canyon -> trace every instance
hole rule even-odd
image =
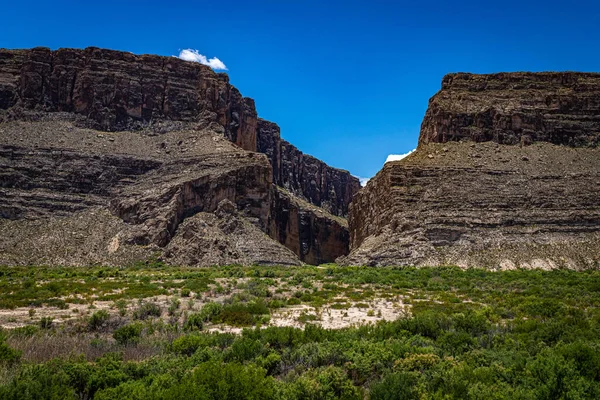
[[[361,189],[358,179],[303,152],[282,138],[278,124],[259,118],[254,101],[241,95],[224,73],[216,73],[207,66],[170,57],[142,55],[96,48],[55,50],[37,48],[26,50],[0,50],[0,265],[123,265],[158,261],[175,265],[288,265],[336,263],[361,266],[450,265],[496,269],[535,268],[597,269],[600,265],[600,74],[571,72],[475,74],[457,73],[443,77],[441,90],[432,97],[422,123],[417,150],[400,161],[389,162]]]

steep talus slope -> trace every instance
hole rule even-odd
[[[230,84],[225,74],[216,74],[208,67],[174,58],[134,54],[94,48],[82,50],[37,48],[30,50],[0,50],[0,217],[0,263],[61,263],[66,264],[115,263],[158,256],[171,262],[204,265],[230,263],[265,263],[296,264],[302,261],[318,263],[332,260],[348,252],[348,233],[343,219],[353,192],[358,191],[358,181],[347,173],[330,167],[300,152],[292,146],[295,166],[305,172],[292,176],[290,195],[300,214],[315,222],[307,225],[290,223],[287,214],[277,213],[279,175],[270,156],[258,153],[258,132],[263,140],[270,134],[260,130],[253,100],[244,97]],[[341,241],[322,249],[315,244],[314,237],[342,229],[345,234],[327,236],[329,241]],[[277,130],[269,140],[278,149],[283,142]],[[268,235],[284,244],[288,249],[270,239]],[[276,221],[279,215],[285,215],[285,221]],[[88,249],[78,248],[85,243]]]
[[[600,267],[600,107],[600,74],[556,73],[516,73],[487,75],[455,74],[444,78],[442,90],[431,99],[422,127],[418,150],[405,159],[387,164],[355,197],[350,208],[351,254],[339,260],[346,264],[389,265],[423,265],[452,264],[498,268],[530,267],[553,268],[595,268]]]

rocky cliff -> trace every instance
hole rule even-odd
[[[266,154],[273,168],[273,182],[293,194],[315,205],[319,206],[335,216],[347,216],[348,208],[353,196],[360,188],[360,184],[357,178],[351,176],[348,172],[330,167],[321,161],[309,155],[304,154],[291,144],[280,138],[280,130],[278,126],[271,122],[259,119],[257,135],[257,151]]]
[[[417,151],[405,159],[387,164],[355,197],[350,208],[351,254],[339,260],[346,264],[389,265],[427,265],[452,264],[498,268],[530,267],[553,268],[600,268],[600,147],[600,74],[580,73],[507,73],[490,75],[452,74],[444,78],[441,90],[431,100],[423,122]]]
[[[223,74],[216,74],[208,67],[170,57],[141,55],[94,48],[82,50],[37,48],[30,50],[0,50],[0,218],[0,263],[119,263],[158,255],[171,262],[191,265],[314,262],[331,261],[348,250],[348,235],[344,220],[336,216],[346,214],[352,194],[358,190],[358,181],[346,172],[332,168],[282,141],[278,132],[258,128],[269,123],[258,119],[253,100],[242,97]],[[281,197],[275,183],[287,187],[297,215],[325,215],[306,224],[290,224],[287,212],[278,212]],[[331,231],[336,233],[326,237],[333,244],[320,248],[306,240]],[[276,160],[265,143],[271,142],[278,155]],[[292,168],[299,172],[280,178]],[[270,239],[269,235],[290,249]]]
[[[422,124],[419,143],[441,142],[467,140],[476,142],[491,141],[501,144],[528,144],[534,141],[579,147],[584,146],[597,146],[600,142],[600,76],[595,73],[547,72],[549,73],[503,73],[487,75],[480,75],[461,73],[447,75],[443,78],[441,91],[432,98]]]
[[[347,223],[345,219],[331,215],[326,211],[307,202],[293,195],[284,189],[274,185],[273,200],[271,207],[271,216],[268,227],[269,234],[294,252],[305,262],[316,265],[334,260],[349,253],[349,236]]]

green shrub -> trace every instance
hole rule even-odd
[[[193,313],[189,315],[188,316],[183,327],[185,331],[198,330],[202,330],[203,326],[203,315],[200,313]]]
[[[265,357],[260,356],[256,358],[256,363],[267,371],[268,375],[273,375],[278,372],[281,362],[281,356],[275,352],[271,352]]]
[[[402,372],[386,375],[384,379],[372,385],[370,391],[370,399],[375,400],[417,400],[421,398],[417,387],[418,379],[414,373]]]
[[[14,328],[11,333],[13,336],[22,337],[30,337],[34,335],[38,332],[39,332],[40,327],[33,325],[27,325],[22,327]]]
[[[13,364],[19,361],[21,357],[21,351],[15,350],[8,346],[5,342],[6,338],[0,331],[0,365],[5,364]]]
[[[7,385],[0,385],[0,399],[5,400],[64,400],[74,400],[78,398],[89,398],[87,397],[78,397],[70,384],[70,380],[68,374],[60,368],[60,365],[38,364],[40,365],[28,365],[24,366],[17,377]]]
[[[105,310],[101,310],[94,312],[91,316],[88,321],[88,328],[90,331],[94,331],[98,330],[108,321],[110,317],[109,313]]]
[[[290,305],[297,305],[301,304],[301,300],[295,297],[290,297],[289,299],[288,297],[287,304]]]
[[[407,330],[413,334],[417,334],[426,337],[434,339],[438,337],[444,329],[447,329],[449,325],[448,319],[444,314],[428,311],[427,312],[417,313],[411,318],[405,319],[401,321],[401,327]]]
[[[134,319],[143,320],[147,319],[150,317],[160,317],[162,312],[158,304],[151,302],[140,301],[138,308],[134,311],[133,315]]]
[[[201,399],[216,399],[265,400],[273,399],[275,395],[275,383],[273,378],[266,376],[266,370],[255,365],[243,365],[235,363],[223,363],[209,362],[200,364],[191,375],[184,377],[179,384],[165,391],[164,398],[177,399],[197,398],[198,394],[202,395]]]
[[[233,361],[242,362],[254,359],[256,357],[262,353],[264,347],[260,341],[250,338],[246,337],[242,337],[235,340],[231,346],[228,352],[225,354],[224,359],[226,361]]]
[[[120,299],[116,301],[115,302],[114,306],[118,309],[119,313],[120,316],[123,317],[126,315],[127,311],[128,304],[126,300],[122,299]]]
[[[138,323],[139,324],[132,324],[126,325],[117,329],[113,333],[113,337],[119,344],[124,345],[134,343],[138,343],[140,339],[142,330],[142,326]]]
[[[262,301],[258,301],[246,304],[240,303],[225,305],[221,311],[213,320],[216,322],[223,323],[234,326],[250,326],[262,321],[260,316],[269,314],[269,310]]]
[[[282,300],[276,299],[274,299],[268,302],[268,306],[270,309],[274,309],[281,308],[285,307],[285,302]]]
[[[226,335],[210,335],[191,334],[187,335],[181,336],[173,341],[170,347],[173,352],[179,354],[189,356],[195,353],[199,348],[203,348],[208,346],[212,346],[217,344],[218,338]]]
[[[221,304],[213,302],[209,302],[204,305],[200,311],[199,314],[201,318],[202,322],[207,322],[212,320],[219,315],[223,308]]]
[[[41,329],[50,329],[52,326],[53,322],[53,318],[51,317],[42,317],[39,322],[39,325]]]
[[[535,299],[529,299],[522,304],[520,308],[523,312],[530,316],[547,318],[551,318],[561,314],[566,311],[566,305],[559,300],[553,299]]]
[[[172,298],[168,308],[168,315],[171,316],[175,316],[176,313],[180,306],[180,301],[176,298]]]
[[[286,399],[330,399],[361,400],[363,397],[360,389],[354,386],[341,368],[330,366],[312,370],[310,370],[301,376],[284,390],[282,397]]]

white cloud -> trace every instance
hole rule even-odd
[[[367,178],[358,176],[354,176],[359,179],[361,186],[362,187],[366,186],[367,182],[372,178]]]
[[[385,162],[387,163],[388,162],[401,160],[403,159],[415,151],[414,149],[404,154],[389,154]]]
[[[197,62],[201,64],[206,65],[210,67],[215,70],[227,70],[226,65],[222,61],[215,57],[209,59],[204,55],[200,54],[197,50],[189,49],[185,49],[180,51],[178,58],[188,61]]]

